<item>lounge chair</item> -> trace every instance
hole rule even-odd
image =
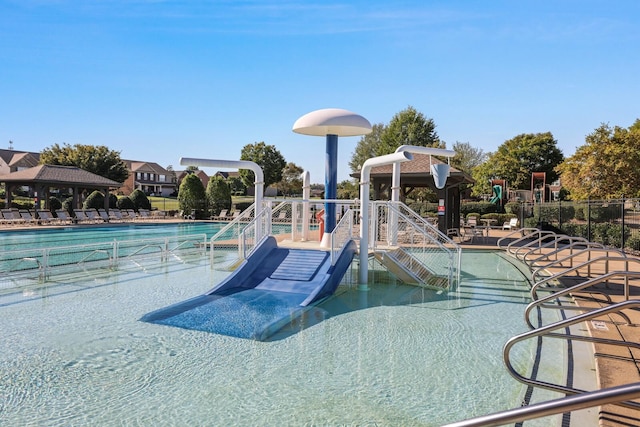
[[[465,238],[467,234],[470,236],[470,242],[474,241],[475,237],[479,237],[484,240],[485,236],[484,235],[484,229],[478,226],[477,222],[477,218],[473,217],[469,217],[466,224],[464,228]]]
[[[8,225],[20,225],[25,223],[26,221],[22,218],[17,210],[13,209],[2,209],[2,213],[4,218],[4,223]]]
[[[94,220],[87,216],[87,214],[81,209],[74,209],[74,214],[77,223],[94,223]]]
[[[518,227],[518,219],[516,218],[511,218],[509,222],[505,222],[503,225],[502,229],[505,230],[509,230],[514,229]]]
[[[86,215],[91,221],[95,223],[99,223],[104,222],[103,218],[99,215],[98,211],[94,208],[90,209],[88,209],[84,211]]]
[[[228,213],[228,209],[222,209],[218,215],[214,215],[209,218],[212,220],[218,220],[218,221],[222,220],[226,220],[227,218]]]
[[[134,221],[137,219],[138,219],[138,215],[136,214],[135,210],[131,209],[126,209],[125,211],[129,220]]]
[[[24,220],[24,223],[34,224],[38,224],[39,223],[38,219],[27,210],[25,209],[20,209],[18,212],[20,218]],[[15,217],[15,212],[14,214],[14,219]]]
[[[120,210],[118,209],[110,209],[108,213],[110,221],[121,222],[125,220]]]
[[[56,216],[59,220],[61,222],[69,224],[76,222],[73,218],[68,215],[67,211],[63,210],[64,209],[60,209],[55,211],[56,212]]]
[[[139,209],[138,214],[139,214],[139,218],[143,220],[148,220],[152,219],[152,217],[150,211],[146,209]]]
[[[110,220],[110,218],[108,212],[104,209],[98,209],[98,214],[103,221],[105,222],[109,222]]]

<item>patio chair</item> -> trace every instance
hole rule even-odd
[[[57,209],[56,212],[56,216],[60,222],[68,224],[72,224],[76,221],[71,217],[70,217],[68,213],[63,209]]]
[[[59,221],[58,220],[58,219],[53,216],[50,211],[43,209],[37,209],[36,212],[37,215],[40,220],[40,223],[44,225],[49,224],[53,224]]]
[[[103,221],[105,222],[109,222],[110,220],[110,218],[108,212],[104,209],[98,209],[98,214]]]
[[[228,213],[228,209],[222,209],[218,215],[214,215],[209,218],[212,220],[218,220],[218,221],[222,220],[226,220],[227,218]]]
[[[470,242],[474,241],[475,237],[479,237],[484,240],[485,237],[483,228],[478,226],[477,222],[477,218],[472,216],[473,217],[469,217],[464,228],[465,237],[468,234],[470,237]]]
[[[84,211],[86,215],[91,221],[95,223],[99,223],[104,222],[103,218],[99,215],[98,211],[94,208],[90,209],[88,209]]]
[[[22,218],[17,210],[11,209],[2,209],[2,213],[4,218],[4,223],[8,225],[20,225],[25,223],[26,221]]]
[[[511,218],[509,222],[505,222],[503,225],[502,229],[505,230],[509,230],[514,229],[518,227],[518,219],[516,218]]]
[[[25,209],[20,209],[18,212],[19,217],[24,220],[24,223],[33,224],[38,224],[38,219],[27,210]],[[15,212],[14,214],[14,219],[15,217]]]
[[[138,214],[139,214],[139,218],[143,220],[148,220],[152,219],[151,213],[149,210],[145,209],[139,209]]]
[[[125,219],[119,209],[110,209],[108,213],[110,221],[121,222],[123,222]]]
[[[94,223],[94,220],[87,216],[85,212],[81,209],[74,209],[74,213],[76,220],[77,223]]]

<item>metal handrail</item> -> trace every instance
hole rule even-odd
[[[576,244],[587,244],[590,242],[588,240],[582,237],[568,236],[564,238],[555,239],[537,248],[534,248],[528,251],[522,256],[521,260],[529,265],[532,265],[527,259],[530,255],[534,255],[537,253],[544,255],[546,254],[541,249],[546,249],[550,247],[554,247],[554,253],[560,251],[566,247],[572,247]],[[569,243],[561,246],[557,246],[559,242],[563,241],[568,239]]]
[[[497,241],[497,246],[501,249],[508,250],[512,245],[517,244],[523,241],[528,240],[541,231],[537,228],[521,228],[511,232],[505,236],[504,236]],[[510,238],[512,236],[520,233],[521,237],[515,240],[509,242],[506,247],[503,247],[502,242]],[[550,232],[544,232],[547,233],[552,233]]]
[[[625,309],[628,309],[640,307],[640,300],[631,300],[622,302],[563,320],[520,334],[509,339],[503,348],[503,358],[507,369],[511,376],[522,383],[533,386],[567,394],[574,394],[585,393],[585,390],[559,385],[524,377],[517,372],[511,363],[510,358],[510,350],[517,343],[530,338],[545,336],[555,338],[569,339],[611,345],[630,347],[640,349],[640,343],[606,339],[566,334],[559,334],[551,332],[557,329],[563,328],[612,313],[618,313]],[[620,401],[614,403],[620,406],[635,409],[640,409],[640,403],[628,401]]]
[[[608,404],[615,404],[621,401],[635,399],[640,397],[640,382],[631,384],[607,388],[562,398],[521,407],[448,424],[442,427],[495,427],[563,413]]]
[[[523,259],[518,255],[526,251],[525,255],[533,251],[551,247],[559,248],[558,243],[564,241],[572,242],[574,240],[586,241],[586,239],[579,237],[573,237],[562,234],[557,234],[553,232],[543,232],[546,234],[541,234],[538,238],[524,245],[516,247],[515,251],[510,251],[509,253],[519,259]],[[545,243],[549,238],[551,241]]]
[[[568,276],[572,272],[576,272],[585,267],[589,267],[587,273],[586,277],[590,277],[591,271],[591,265],[605,260],[605,269],[603,274],[609,273],[609,261],[621,261],[625,263],[626,270],[629,270],[629,263],[633,263],[640,264],[640,259],[621,257],[609,257],[605,256],[588,260],[576,266],[571,267],[535,282],[531,290],[532,299],[537,299],[536,292],[542,285],[552,281],[558,280],[559,278]],[[542,267],[540,267],[532,272],[532,278],[535,279],[538,275],[538,273]],[[547,265],[545,268],[550,268]]]
[[[630,292],[628,278],[640,278],[640,272],[622,271],[613,271],[567,288],[559,290],[545,297],[538,299],[536,284],[531,290],[533,301],[526,306],[525,311],[525,320],[531,329],[536,327],[530,322],[530,312],[536,307],[541,307],[544,303],[572,293],[606,281],[610,278],[620,276],[625,277],[624,288],[625,301],[629,301]],[[591,309],[584,307],[580,307],[576,310],[586,311]],[[630,319],[625,315],[623,315],[628,324],[631,324]],[[569,307],[553,307],[559,309]],[[544,307],[550,308],[548,305]]]
[[[570,266],[566,271],[574,271],[587,265],[587,275],[590,276],[591,272],[591,264],[604,260],[613,261],[620,260],[618,261],[635,260],[632,258],[628,258],[627,255],[620,251],[611,249],[605,251],[607,255],[594,258],[590,257],[592,252],[599,252],[599,249],[585,249],[584,251],[573,253],[565,257],[555,261],[552,261],[544,265],[539,266],[533,270],[532,275],[533,281],[538,277],[540,272],[547,269],[552,268],[556,266],[561,267],[564,262],[571,261]],[[584,255],[585,252],[588,253],[587,261],[582,262],[576,266],[573,265],[573,259]],[[621,254],[619,257],[612,257],[607,254],[610,252]],[[608,261],[607,264],[607,269],[608,267]]]
[[[342,217],[330,235],[330,244],[331,266],[335,265],[339,254],[351,239],[352,241],[354,209],[349,208]]]
[[[570,251],[570,254],[578,253],[582,253],[582,251],[589,249],[600,249],[607,250],[602,244],[588,241],[584,242],[577,241],[568,245],[561,247],[554,251],[542,254],[538,257],[527,261],[525,256],[524,262],[528,263],[530,265],[537,265],[538,262],[544,259],[548,259],[555,255],[555,261],[559,260],[557,255],[563,252]],[[577,248],[582,248],[577,251],[579,252],[573,252]]]

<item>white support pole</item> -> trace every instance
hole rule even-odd
[[[303,203],[302,226],[302,241],[308,241],[309,235],[310,219],[309,200],[311,195],[310,178],[310,173],[306,170],[301,176],[303,180]]]
[[[262,209],[264,181],[264,174],[262,168],[254,162],[250,161],[244,161],[208,159],[190,158],[183,158],[180,159],[180,165],[187,166],[194,166],[211,167],[235,169],[248,169],[254,172],[255,180],[254,185],[255,190],[254,203],[256,216],[260,213]],[[263,236],[256,234],[256,241],[259,241]]]
[[[368,262],[369,232],[368,228],[369,220],[369,204],[370,198],[369,194],[370,182],[370,172],[373,167],[379,166],[412,160],[413,156],[408,152],[399,152],[368,159],[362,166],[360,184],[361,215],[360,228],[360,237],[359,260],[360,267],[359,276],[359,282],[361,286],[366,286],[368,282]]]

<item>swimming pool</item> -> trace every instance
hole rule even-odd
[[[501,349],[508,338],[527,329],[522,314],[528,299],[528,284],[513,262],[492,252],[463,252],[462,282],[457,292],[446,294],[398,283],[381,270],[371,271],[375,282],[367,292],[346,284],[339,287],[337,294],[309,312],[305,324],[294,324],[267,343],[139,322],[143,314],[205,292],[227,274],[210,270],[206,259],[197,258],[143,268],[133,266],[114,272],[21,289],[0,295],[0,370],[4,375],[0,387],[0,425],[289,425],[410,425],[431,426],[519,406],[526,390],[509,376],[502,362]],[[520,348],[514,357],[525,372],[535,348]],[[559,425],[556,417],[553,424],[547,419],[524,425]]]

